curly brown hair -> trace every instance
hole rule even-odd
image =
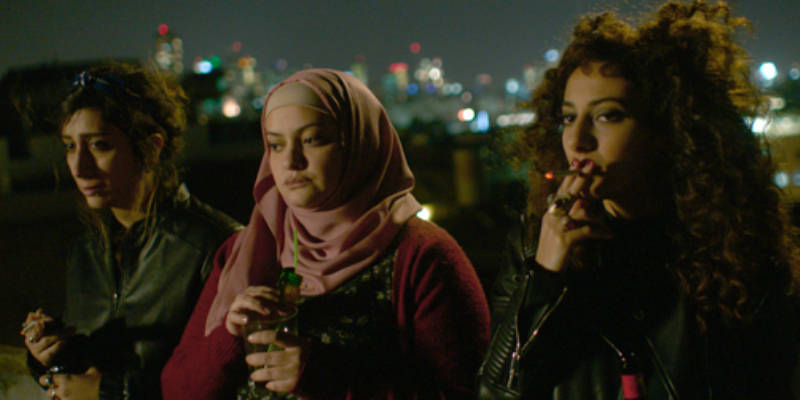
[[[794,288],[798,273],[798,252],[793,244],[794,233],[780,204],[780,192],[773,182],[774,167],[763,138],[753,134],[746,120],[761,112],[762,98],[752,82],[746,52],[733,40],[740,29],[751,27],[746,19],[733,17],[727,4],[669,1],[635,29],[612,13],[583,17],[572,33],[572,39],[557,67],[548,70],[528,105],[537,115],[535,122],[518,134],[513,145],[517,161],[530,161],[528,207],[534,221],[540,220],[546,210],[546,196],[557,189],[557,183],[543,178],[543,172],[568,168],[561,140],[561,108],[567,80],[576,68],[586,68],[590,62],[604,62],[608,67],[603,72],[628,80],[635,103],[642,105],[649,129],[666,139],[663,152],[672,191],[672,211],[675,217],[669,232],[679,250],[679,261],[675,268],[687,295],[697,303],[699,320],[712,313],[748,322],[754,314],[759,300],[769,291],[785,291]],[[538,238],[538,227],[533,226],[530,237]]]
[[[153,178],[138,188],[137,198],[138,206],[149,216],[157,215],[157,205],[163,200],[174,194],[180,184],[179,154],[184,144],[183,135],[186,125],[185,105],[189,101],[174,76],[147,71],[139,64],[127,62],[106,62],[89,69],[78,76],[69,94],[61,105],[58,124],[58,136],[78,110],[95,109],[99,111],[103,120],[113,125],[125,134],[131,144],[134,155],[141,167],[141,174],[147,173]],[[79,216],[86,226],[107,246],[116,238],[111,238],[100,214],[89,208],[83,200]],[[163,144],[159,150],[151,139],[153,133],[161,133]],[[155,221],[152,217],[147,223],[142,239],[152,233]]]

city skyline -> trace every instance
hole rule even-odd
[[[0,7],[0,34],[3,50],[0,54],[0,75],[11,69],[53,62],[85,61],[106,58],[153,58],[154,39],[161,23],[183,39],[187,70],[196,57],[250,55],[258,59],[258,70],[272,68],[280,60],[285,60],[288,68],[297,69],[307,65],[347,70],[360,55],[366,61],[373,82],[386,72],[392,62],[405,62],[412,66],[422,57],[442,57],[446,80],[468,83],[477,75],[487,73],[501,83],[508,77],[520,77],[524,65],[544,61],[544,53],[551,48],[561,50],[578,16],[612,7],[630,18],[650,9],[662,1],[604,0],[568,0],[556,3],[548,1],[489,1],[467,0],[457,2],[409,0],[403,2],[333,1],[242,1],[226,6],[216,1],[175,1],[168,3],[145,1],[120,4],[99,0],[89,0],[78,3],[49,0],[26,1],[4,0]],[[762,2],[754,0],[735,0],[736,12],[754,22],[755,32],[742,43],[756,63],[773,60],[784,77],[793,62],[800,62],[800,35],[794,34],[794,19],[800,15],[800,2],[785,0]],[[420,51],[416,55],[410,50],[411,43],[419,43]],[[242,43],[240,52],[233,52],[234,42]]]

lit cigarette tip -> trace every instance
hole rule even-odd
[[[578,173],[578,171],[576,170],[562,170],[558,171],[551,171],[547,172],[544,174],[544,178],[548,180],[552,180],[552,179],[565,177],[570,175],[574,175]]]

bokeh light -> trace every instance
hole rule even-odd
[[[777,69],[774,63],[770,62],[764,62],[759,68],[759,72],[765,80],[772,80],[776,78],[778,73]]]
[[[223,101],[222,114],[229,118],[234,118],[240,115],[241,109],[238,103],[233,97],[228,97]]]
[[[457,116],[460,121],[468,122],[469,121],[473,120],[475,116],[475,113],[473,109],[469,108],[464,108],[459,111]]]
[[[513,78],[509,78],[506,82],[505,86],[506,90],[509,94],[517,94],[519,91],[520,86],[518,81]]]
[[[790,181],[789,176],[786,172],[782,171],[781,171],[775,174],[774,181],[777,186],[781,188],[784,188],[788,186]]]
[[[558,51],[554,49],[549,49],[545,54],[545,60],[550,63],[554,63],[554,62],[558,61],[560,55]]]

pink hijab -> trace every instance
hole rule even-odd
[[[254,188],[255,206],[248,225],[238,236],[221,275],[217,295],[210,309],[206,326],[206,335],[222,324],[229,308],[236,296],[252,285],[263,285],[269,271],[293,264],[294,251],[292,242],[293,232],[298,231],[298,274],[304,277],[301,293],[308,296],[319,295],[331,291],[377,259],[402,227],[421,207],[412,194],[414,179],[405,159],[398,136],[383,107],[366,86],[357,79],[343,72],[324,69],[312,69],[297,72],[279,84],[267,95],[262,120],[262,132],[266,150],[262,160]],[[319,97],[326,110],[340,125],[346,163],[340,184],[320,209],[301,209],[287,204],[279,193],[270,169],[267,139],[263,131],[268,112],[276,108],[269,106],[270,99],[281,86],[297,81],[311,88]]]

